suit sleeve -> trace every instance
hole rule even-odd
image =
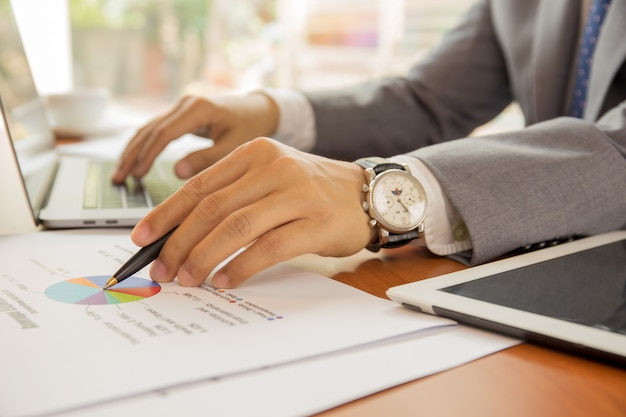
[[[608,113],[597,123],[564,117],[536,124],[520,131],[483,137],[457,140],[420,149],[411,153],[425,164],[435,176],[467,226],[473,246],[472,264],[483,263],[525,245],[553,239],[581,235],[591,235],[624,228],[626,224],[626,101]]]
[[[455,29],[445,36],[442,44],[411,70],[406,77],[394,77],[337,90],[305,93],[312,105],[315,117],[316,143],[313,153],[340,159],[353,160],[363,156],[388,156],[413,150],[420,147],[466,136],[475,128],[490,120],[502,111],[511,101],[511,93],[504,59],[491,25],[490,10],[487,2],[480,2],[470,10]]]

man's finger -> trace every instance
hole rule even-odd
[[[320,232],[315,224],[305,219],[290,222],[267,232],[251,245],[231,260],[222,268],[216,272],[211,283],[217,288],[234,288],[240,285],[253,275],[265,269],[287,260],[303,254],[316,251],[311,241],[308,237]]]

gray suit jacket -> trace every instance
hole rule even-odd
[[[565,117],[570,100],[581,17],[581,3],[573,0],[483,0],[471,9],[463,20],[425,60],[413,67],[407,76],[386,79],[337,91],[306,93],[315,111],[317,134],[315,153],[350,160],[365,156],[387,156],[409,152],[427,164],[468,226],[473,246],[472,263],[481,263],[527,244],[574,235],[589,235],[622,228],[626,225],[626,0],[614,0],[609,11],[596,49],[584,120]],[[520,104],[527,126],[519,131],[479,138],[465,138],[475,128],[499,114],[512,100]]]

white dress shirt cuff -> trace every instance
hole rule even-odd
[[[471,242],[467,228],[455,207],[451,203],[441,188],[437,180],[426,166],[417,158],[405,154],[387,158],[395,162],[407,164],[414,175],[424,187],[428,201],[428,207],[425,222],[424,239],[415,240],[415,244],[425,246],[432,252],[438,255],[445,256],[465,251],[472,248]]]
[[[279,110],[279,121],[277,129],[273,136],[273,138],[285,144],[293,147],[299,150],[307,152],[314,148],[316,138],[315,119],[312,106],[304,95],[298,91],[286,89],[274,89],[268,88],[254,92],[264,94],[271,98],[276,104]]]

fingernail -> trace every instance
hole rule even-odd
[[[212,285],[216,288],[228,288],[230,284],[230,280],[229,280],[228,276],[221,271],[218,271],[214,276],[212,280]]]
[[[179,269],[177,273],[178,283],[184,286],[189,286],[193,285],[193,278],[191,274],[189,272],[187,268],[186,263],[179,268]]]
[[[187,161],[183,160],[180,160],[176,165],[175,169],[176,173],[179,178],[184,178],[184,179],[192,177],[194,174],[192,166]]]
[[[150,238],[150,230],[148,226],[140,222],[135,226],[131,232],[131,240],[138,245],[143,246],[147,243],[151,243],[147,240]]]
[[[156,259],[152,264],[150,271],[150,275],[153,280],[157,282],[160,282],[166,280],[166,276],[167,272],[165,265],[158,259]]]

